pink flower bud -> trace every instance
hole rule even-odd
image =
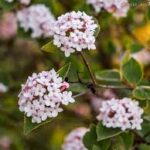
[[[70,85],[68,85],[70,84],[64,81],[62,84],[61,89],[60,87],[61,92],[62,92],[69,88]]]

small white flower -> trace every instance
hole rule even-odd
[[[141,128],[141,124],[143,121],[142,117],[141,119],[143,113],[143,109],[140,108],[138,102],[134,101],[129,98],[124,98],[120,100],[119,99],[115,99],[107,100],[102,102],[102,106],[100,108],[100,113],[98,117],[96,118],[101,121],[102,121],[103,125],[109,128],[117,128],[117,127],[124,131],[124,130],[129,129],[135,129],[140,130]]]
[[[67,105],[70,103],[74,103],[75,101],[72,97],[72,92],[69,92],[65,91],[64,93],[63,91],[62,98],[62,104]]]
[[[72,97],[72,92],[68,91],[66,91],[69,87],[68,83],[63,81],[61,77],[56,73],[54,69],[50,70],[52,71],[44,71],[38,74],[34,74],[30,77],[28,78],[26,83],[22,87],[22,89],[19,95],[19,103],[18,101],[20,111],[24,112],[27,116],[28,117],[32,117],[32,122],[35,123],[39,123],[46,120],[48,118],[52,118],[57,116],[59,112],[63,111],[62,106],[63,105],[69,105],[67,104],[72,103],[75,101]]]
[[[87,150],[84,145],[82,140],[85,134],[88,130],[87,128],[81,127],[79,128],[78,128],[74,130],[70,133],[69,134],[65,139],[64,143],[62,147],[63,150]]]
[[[94,49],[96,48],[95,43],[95,37],[94,35],[96,31],[97,25],[92,17],[87,15],[86,13],[78,11],[79,12],[73,12],[75,11],[68,13],[67,13],[59,17],[55,23],[54,28],[54,38],[53,43],[58,47],[64,52],[66,57],[69,57],[71,53],[73,53],[76,51],[81,51],[84,49]]]
[[[41,4],[36,4],[38,5],[33,5],[27,8],[25,8],[17,13],[17,17],[21,27],[26,31],[30,31],[31,29],[31,36],[32,38],[45,37],[49,37],[53,35],[53,31],[54,21],[55,21],[54,17],[50,11],[46,6]]]
[[[0,93],[6,93],[8,91],[8,87],[2,83],[0,83]]]

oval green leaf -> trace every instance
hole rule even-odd
[[[54,45],[52,41],[49,42],[43,46],[42,45],[41,50],[49,53],[53,53],[57,51],[57,47]]]
[[[33,123],[31,122],[31,118],[29,118],[25,116],[24,117],[24,134],[27,135],[33,131],[34,130],[41,126],[46,124],[52,121],[54,119],[52,118],[48,119],[45,121],[41,123],[37,124],[38,123]]]
[[[122,133],[122,131],[121,130],[116,128],[117,129],[110,128],[106,128],[105,125],[104,127],[100,121],[96,127],[97,139],[97,141],[100,141],[111,138],[112,137],[116,136]]]
[[[136,88],[133,90],[133,96],[138,99],[141,100],[150,100],[150,86],[140,86]]]
[[[113,69],[114,70],[109,70],[97,71],[95,74],[97,80],[104,81],[116,82],[120,82],[121,79],[119,70]]]
[[[125,62],[122,66],[122,72],[124,77],[130,84],[137,85],[141,80],[143,76],[143,70],[141,66],[134,58],[130,58],[129,60]]]

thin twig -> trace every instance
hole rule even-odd
[[[76,98],[81,96],[85,94],[86,94],[86,92],[82,92],[82,93],[74,95],[73,98]]]
[[[106,85],[98,84],[95,86],[103,88],[117,89],[132,89],[132,88],[125,86],[118,86]]]
[[[84,63],[88,70],[92,81],[94,86],[96,86],[96,82],[95,77],[93,73],[87,60],[84,54],[82,53],[84,52],[79,52],[79,54],[80,54],[82,58]]]

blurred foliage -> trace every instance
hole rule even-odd
[[[42,3],[48,6],[56,17],[66,12],[74,10],[81,10],[95,17],[100,25],[100,33],[98,34],[96,43],[97,47],[96,51],[86,51],[87,58],[95,74],[99,84],[114,86],[122,86],[122,79],[125,79],[125,83],[135,90],[133,92],[127,89],[116,89],[115,92],[120,97],[127,95],[143,101],[148,103],[145,113],[145,120],[143,126],[143,130],[138,133],[135,141],[133,143],[133,133],[128,132],[124,133],[120,133],[120,131],[104,129],[104,127],[100,124],[96,125],[92,125],[90,131],[85,135],[84,142],[87,148],[94,150],[130,150],[133,144],[135,144],[135,149],[144,150],[149,150],[150,135],[146,135],[150,132],[150,114],[149,109],[150,91],[149,87],[150,83],[150,64],[142,67],[135,59],[126,57],[123,62],[123,56],[129,52],[134,53],[141,50],[143,47],[149,50],[150,30],[150,7],[146,4],[132,6],[126,18],[116,19],[106,12],[103,11],[97,15],[90,6],[86,4],[84,0],[33,0],[31,4]],[[23,130],[23,114],[18,109],[18,100],[17,96],[21,88],[21,84],[25,82],[28,76],[34,72],[38,72],[43,70],[47,70],[54,68],[58,70],[67,63],[71,62],[71,68],[70,68],[67,76],[69,81],[76,81],[80,78],[85,82],[91,80],[87,70],[81,60],[79,55],[72,54],[69,58],[66,58],[62,52],[52,44],[50,39],[31,39],[27,33],[19,29],[16,37],[7,41],[0,41],[0,81],[9,87],[9,91],[5,94],[0,93],[0,141],[5,135],[11,140],[9,150],[60,150],[65,136],[68,132],[77,127],[83,126],[88,127],[91,122],[95,123],[96,121],[95,117],[96,113],[93,109],[88,95],[77,98],[76,104],[71,105],[62,113],[56,119],[45,125],[40,127],[29,135],[24,135]],[[0,9],[1,13],[9,11],[16,11],[21,7],[16,1],[10,4],[5,2],[4,0],[0,0]],[[79,83],[71,85],[70,89],[76,94],[87,91],[90,92],[91,89],[86,86]],[[75,109],[81,107],[81,111],[85,106],[88,111],[80,113]],[[106,138],[108,137],[114,137],[111,141]],[[3,149],[0,144],[0,150],[5,150],[4,147]],[[134,0],[135,3],[140,1]],[[142,68],[144,72],[144,77],[143,75]],[[131,4],[133,1],[129,0]],[[121,65],[121,72],[120,69],[120,63]],[[45,44],[49,42],[46,46]]]

